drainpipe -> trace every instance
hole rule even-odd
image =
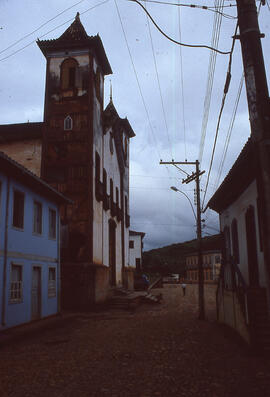
[[[6,311],[6,286],[7,266],[7,258],[8,238],[8,230],[9,210],[10,190],[10,179],[8,176],[7,185],[6,206],[5,220],[5,224],[4,245],[4,253],[3,274],[3,283],[2,304],[2,317],[1,322],[4,327],[6,323],[6,321],[5,323]]]
[[[60,260],[61,256],[60,252],[61,242],[61,229],[60,210],[60,206],[59,204],[57,212],[58,220],[58,229],[57,244],[58,242],[57,249],[57,305],[58,313],[60,313],[61,309],[61,262]]]

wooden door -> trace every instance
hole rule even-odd
[[[110,220],[109,225],[109,264],[110,270],[109,268],[110,276],[110,285],[115,287],[116,283],[116,226],[114,222]]]
[[[33,267],[32,274],[32,320],[39,319],[41,316],[41,268],[39,267]]]

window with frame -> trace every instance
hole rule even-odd
[[[14,190],[13,197],[13,218],[12,225],[17,228],[23,229],[24,225],[24,193],[21,192],[17,190]]]
[[[49,238],[54,239],[56,239],[56,211],[52,209],[49,209]]]
[[[134,247],[134,242],[135,241],[131,240],[129,242],[129,248],[133,249]]]
[[[55,297],[56,295],[56,268],[54,267],[49,267],[48,280],[48,297]]]
[[[113,181],[114,180],[110,179],[110,194],[111,208],[113,208],[114,198],[113,189],[114,191],[113,186]]]
[[[95,178],[98,183],[100,180],[100,157],[97,151],[95,154]]]
[[[67,116],[64,120],[64,129],[65,131],[72,130],[73,126],[73,121],[71,117],[72,116]]]
[[[118,208],[119,206],[119,190],[117,186],[116,188],[116,204]]]
[[[10,289],[9,294],[11,303],[18,303],[22,302],[23,294],[22,273],[22,265],[12,264],[11,264],[10,285]]]
[[[103,192],[105,196],[107,193],[107,173],[105,169],[103,167]]]
[[[36,201],[34,201],[34,217],[33,228],[33,232],[36,234],[42,234],[42,205],[40,202]]]

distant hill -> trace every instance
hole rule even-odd
[[[181,243],[174,244],[160,248],[147,251],[143,253],[143,266],[145,270],[150,272],[152,271],[157,272],[162,274],[173,273],[184,274],[185,270],[185,256],[188,254],[197,250],[197,241],[196,239],[188,241]],[[222,238],[221,234],[211,236],[202,238],[202,247],[203,251],[208,250],[221,249],[222,245]]]

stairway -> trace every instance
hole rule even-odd
[[[266,289],[259,287],[253,288],[249,287],[247,294],[248,309],[250,326],[251,338],[251,343],[255,349],[265,353],[270,354],[270,320],[269,316]]]
[[[143,303],[150,303],[155,304],[160,303],[162,296],[160,293],[157,297],[146,291],[132,291],[126,290],[122,288],[121,289],[117,288],[114,292],[114,296],[113,296],[108,303],[110,308],[122,310],[135,310],[137,306]]]

